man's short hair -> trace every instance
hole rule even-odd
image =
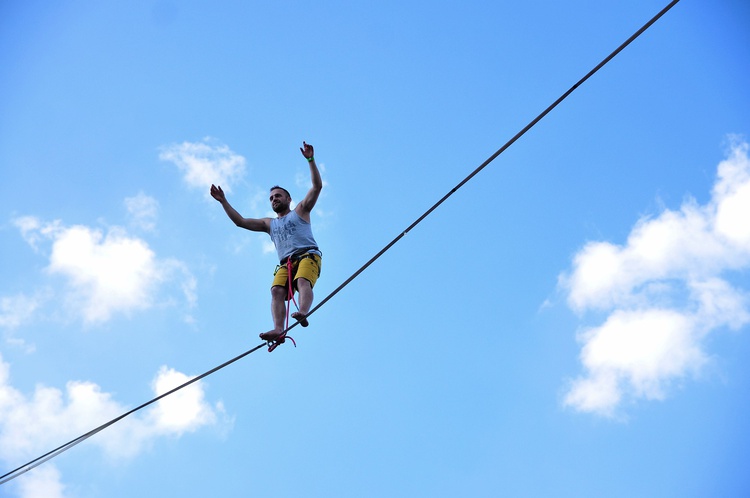
[[[279,189],[285,192],[287,196],[291,198],[291,196],[289,192],[284,188],[277,185],[270,188],[269,192],[275,190],[275,189]]]

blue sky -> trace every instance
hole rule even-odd
[[[667,497],[740,496],[749,492],[750,402],[750,159],[750,6],[743,0],[683,1],[310,318],[310,328],[293,330],[298,346],[257,352],[158,404],[139,412],[22,477],[0,486],[0,496],[28,498],[263,496],[554,496]],[[211,183],[221,184],[235,207],[247,217],[268,216],[267,189],[279,183],[300,200],[310,184],[299,145],[313,143],[326,185],[311,218],[325,258],[315,297],[320,301],[664,6],[662,1],[398,2],[208,2],[202,1],[52,2],[8,0],[0,4],[0,252],[0,464],[6,472],[260,343],[257,334],[271,328],[269,284],[276,261],[267,236],[237,229],[207,192]]]

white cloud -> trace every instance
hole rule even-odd
[[[22,293],[13,296],[8,296],[0,297],[0,328],[11,329],[15,329],[29,322],[35,311],[42,303],[44,299],[41,295],[29,296]]]
[[[152,417],[155,428],[160,432],[181,434],[185,432],[192,432],[204,425],[214,424],[216,420],[216,413],[204,400],[204,392],[199,387],[199,381],[160,400],[152,411]],[[190,380],[188,376],[175,370],[162,366],[151,387],[156,395],[161,395]]]
[[[649,399],[663,399],[667,381],[681,378],[685,373],[697,370],[707,361],[699,346],[699,341],[692,317],[681,314],[673,310],[648,309],[630,311],[618,310],[612,313],[601,326],[588,330],[578,338],[584,343],[581,354],[581,360],[588,373],[587,377],[576,380],[566,398],[566,403],[580,409],[613,416],[615,407],[621,401],[624,390],[634,396]]]
[[[60,220],[43,224],[38,218],[31,216],[23,216],[13,220],[14,225],[20,230],[23,238],[35,251],[39,250],[38,244],[42,241],[52,236],[60,227]]]
[[[719,180],[714,187],[713,196],[722,200],[716,208],[715,225],[717,234],[721,235],[732,245],[744,251],[747,257],[747,249],[750,245],[750,223],[748,223],[748,213],[750,213],[750,169],[748,155],[748,144],[735,138],[728,158],[720,163],[718,169]]]
[[[10,384],[10,367],[0,358],[0,459],[14,465],[23,463],[83,434],[129,411],[127,407],[114,400],[111,394],[102,391],[99,386],[91,382],[72,381],[67,383],[64,392],[56,388],[38,385],[32,396],[26,396]],[[198,381],[144,409],[121,420],[90,439],[85,443],[99,447],[108,458],[119,460],[134,457],[159,437],[178,437],[187,432],[193,432],[203,427],[228,423],[221,402],[212,406],[206,401],[203,383]],[[52,462],[48,462],[18,478],[22,497],[47,497],[64,496],[59,473]],[[157,396],[189,380],[189,376],[165,366],[159,370],[152,383],[152,389]]]
[[[581,360],[586,373],[572,382],[564,403],[578,410],[613,416],[624,399],[662,399],[670,385],[689,374],[698,372],[708,359],[702,347],[704,337],[722,326],[737,330],[750,322],[748,293],[727,281],[727,273],[750,267],[750,166],[747,143],[734,139],[726,159],[720,163],[711,201],[702,207],[691,199],[686,200],[679,211],[666,210],[657,216],[638,220],[624,245],[602,242],[589,242],[574,257],[572,270],[560,276],[560,286],[566,292],[569,306],[580,314],[592,310],[608,313],[605,323],[580,333],[578,339],[582,343]]]
[[[105,234],[98,230],[83,226],[74,226],[58,231],[53,242],[48,272],[65,276],[72,291],[71,297],[76,307],[80,309],[86,322],[104,322],[114,313],[150,307],[150,297],[155,287],[163,277],[154,253],[143,240],[130,237],[119,229],[113,229]]]
[[[209,189],[211,184],[221,185],[224,191],[231,192],[234,183],[242,178],[245,172],[245,158],[233,152],[228,146],[209,139],[205,139],[200,142],[185,142],[162,147],[159,156],[161,160],[172,162],[182,171],[184,181],[192,188],[196,188],[203,191],[205,196],[209,196]]]
[[[17,484],[20,498],[65,498],[64,492],[65,488],[61,481],[61,475],[59,471],[55,466],[51,464],[45,467],[40,468],[19,478]]]
[[[140,191],[136,196],[127,198],[124,201],[125,206],[131,218],[134,225],[146,231],[153,231],[156,226],[156,220],[158,215],[159,205],[157,200]]]
[[[156,293],[165,283],[177,281],[181,287],[189,308],[195,305],[195,279],[184,264],[174,259],[160,259],[144,240],[130,235],[122,228],[112,227],[106,231],[81,225],[66,227],[59,221],[45,223],[33,217],[23,217],[15,221],[25,239],[38,251],[42,241],[51,241],[47,271],[51,276],[61,276],[66,286],[65,303],[74,314],[80,316],[85,323],[93,324],[107,321],[115,314],[147,309],[157,302]],[[24,309],[29,312],[25,315],[1,315],[10,324],[28,317],[34,310],[28,302]]]

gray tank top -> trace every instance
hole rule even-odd
[[[303,219],[293,210],[290,213],[280,218],[271,218],[271,226],[270,235],[278,253],[279,260],[283,261],[293,254],[304,251],[307,252],[313,252],[320,255],[317,245],[312,233],[311,224]]]

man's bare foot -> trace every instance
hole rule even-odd
[[[295,312],[290,315],[296,320],[297,320],[302,327],[306,327],[310,324],[309,323],[306,317],[307,315],[300,312]]]
[[[272,330],[267,332],[259,334],[259,335],[262,340],[274,342],[279,340],[284,335],[283,331],[276,330]]]

